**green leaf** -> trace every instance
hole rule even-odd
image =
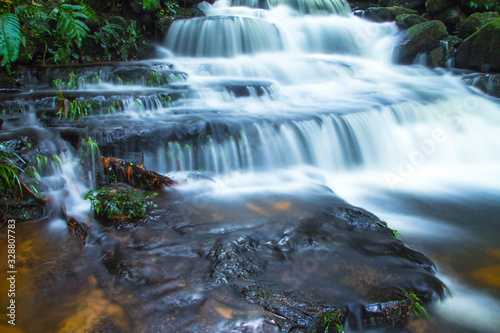
[[[145,9],[149,10],[150,8],[157,9],[160,7],[158,0],[143,0],[143,5]]]
[[[9,64],[17,60],[22,39],[20,23],[19,18],[14,14],[5,13],[5,14],[0,15],[0,56],[3,56],[2,62],[2,66]]]

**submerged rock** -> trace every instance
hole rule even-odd
[[[475,74],[471,74],[463,76],[462,79],[464,83],[468,85],[479,89],[485,93],[494,97],[500,98],[500,74],[495,75],[478,73],[473,73]]]

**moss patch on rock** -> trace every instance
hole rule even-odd
[[[143,218],[146,216],[147,208],[150,206],[155,206],[154,202],[148,200],[149,197],[157,193],[151,192],[146,192],[135,189],[131,186],[123,183],[116,182],[98,190],[92,190],[87,193],[84,198],[91,201],[92,208],[97,216],[109,219],[132,218]]]
[[[428,20],[418,15],[412,14],[402,14],[397,16],[395,20],[398,27],[403,30],[407,29],[415,25],[425,22],[429,21]]]
[[[424,22],[413,26],[402,34],[403,36],[398,46],[399,56],[399,62],[403,64],[409,64],[413,62],[417,54],[427,51],[440,42],[440,40],[448,36],[447,27],[440,21],[434,20],[432,21]]]
[[[479,70],[486,72],[493,71],[500,71],[500,17],[488,23],[482,28],[480,30],[469,37],[461,44],[457,51],[456,62],[456,66],[460,68]]]
[[[499,13],[495,12],[486,12],[484,13],[475,13],[470,16],[463,22],[461,27],[457,36],[460,38],[464,39],[470,36],[474,33],[478,31],[486,24],[500,17]]]
[[[427,0],[426,4],[425,5],[429,13],[436,13],[447,9],[452,7],[454,4],[452,0]]]

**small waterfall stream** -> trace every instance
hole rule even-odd
[[[493,332],[499,324],[500,299],[498,280],[500,194],[500,102],[464,85],[458,75],[439,69],[397,65],[392,62],[397,29],[394,23],[372,23],[353,16],[348,4],[342,0],[221,0],[212,5],[203,2],[200,7],[207,17],[173,21],[163,47],[164,59],[85,69],[78,74],[87,81],[63,93],[93,103],[93,114],[71,124],[58,120],[12,120],[2,128],[9,136],[43,126],[67,141],[83,132],[97,138],[103,155],[146,164],[147,168],[181,181],[182,186],[159,196],[160,207],[140,225],[109,231],[91,219],[82,197],[89,185],[75,163],[73,147],[50,149],[62,162],[43,182],[65,184],[52,193],[63,202],[70,213],[90,219],[94,231],[82,253],[64,243],[65,254],[53,244],[64,244],[53,230],[64,228],[56,217],[45,227],[41,225],[20,227],[20,237],[46,236],[19,244],[21,254],[34,247],[48,249],[38,257],[26,259],[26,270],[36,266],[37,259],[47,267],[71,266],[71,274],[55,273],[48,280],[65,285],[76,300],[65,292],[31,284],[27,276],[20,298],[33,294],[40,300],[45,293],[56,293],[59,300],[37,307],[26,316],[46,331],[76,332],[103,313],[116,319],[111,328],[121,332],[227,332],[236,330],[258,332],[266,329],[263,310],[236,299],[225,289],[210,289],[203,283],[206,258],[200,255],[218,239],[249,234],[264,244],[267,238],[290,231],[295,220],[306,221],[314,212],[342,199],[373,212],[401,233],[401,239],[436,262],[439,276],[450,289],[451,296],[434,307],[431,319],[422,321],[425,328],[409,327],[408,332]],[[2,102],[6,112],[32,108],[35,114],[54,113],[53,88],[41,76],[57,77],[57,70],[42,75],[43,69],[33,69],[30,83],[33,90],[16,94]],[[351,300],[349,291],[320,294],[328,281],[325,276],[336,278],[333,266],[322,263],[306,274],[284,268],[267,279],[300,281],[290,289],[308,287],[316,298]],[[398,274],[405,270],[393,262],[373,262],[356,254],[351,258],[360,265],[393,265]],[[23,323],[25,332],[35,332],[37,325]],[[361,324],[353,321],[347,331],[359,331]],[[88,314],[87,321],[77,316],[79,312]],[[288,243],[288,236],[283,236],[280,245]]]

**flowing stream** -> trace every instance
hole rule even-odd
[[[102,154],[145,164],[147,168],[180,180],[182,185],[154,199],[159,206],[144,225],[108,232],[92,219],[88,203],[81,199],[90,186],[79,176],[73,148],[66,141],[72,132],[58,122],[43,126],[43,118],[30,117],[23,125],[5,122],[4,131],[23,135],[32,130],[61,161],[51,177],[46,177],[50,194],[64,201],[69,214],[91,220],[93,231],[83,252],[66,241],[66,223],[58,218],[18,225],[18,261],[26,263],[20,268],[19,299],[30,310],[19,312],[19,326],[25,332],[77,332],[99,320],[99,313],[115,319],[107,332],[174,331],[261,331],[263,314],[248,305],[204,288],[202,270],[206,265],[195,252],[222,235],[242,235],[266,224],[263,233],[273,234],[282,222],[292,217],[306,217],[316,207],[326,205],[336,195],[353,205],[365,208],[387,222],[409,246],[429,256],[437,264],[437,276],[449,287],[450,295],[435,304],[429,319],[412,322],[407,332],[492,332],[500,328],[500,154],[500,102],[464,85],[459,75],[447,70],[397,65],[393,61],[397,29],[394,23],[372,23],[354,16],[345,1],[284,1],[221,0],[212,5],[200,4],[207,17],[173,22],[163,46],[164,58],[115,67],[90,69],[87,75],[99,74],[99,79],[67,92],[99,101],[98,113],[68,125],[98,137]],[[10,107],[24,107],[39,115],[44,108],[30,100],[43,101],[49,89],[32,74],[32,91],[19,94]],[[152,88],[147,76],[126,84],[117,84],[116,75],[125,81],[127,65],[135,71],[154,71],[169,76],[166,85]],[[129,260],[120,265],[127,267],[117,280],[107,277],[113,266],[118,249]],[[325,283],[296,274],[310,285]],[[182,207],[179,214],[172,205]]]

